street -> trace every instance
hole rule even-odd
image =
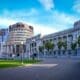
[[[45,59],[44,61],[37,64],[29,65],[30,66],[25,65],[24,67],[10,68],[4,69],[0,69],[0,80],[80,80],[80,60],[78,59]]]

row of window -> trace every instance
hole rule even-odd
[[[52,42],[52,41],[54,42],[61,41],[59,40],[67,41],[67,38],[63,39],[61,38],[57,38],[59,39],[54,38],[54,39],[43,40],[43,44],[49,41]],[[72,41],[73,39],[73,37],[68,38],[69,41]]]
[[[9,30],[10,31],[27,31],[32,32],[32,30],[24,28],[25,29],[18,28],[14,28]]]
[[[32,47],[36,47],[36,42],[32,43],[29,45]]]
[[[15,39],[10,39],[10,41],[22,41],[27,39],[24,38],[13,38]]]
[[[28,33],[32,33],[34,32],[26,31],[11,31],[13,32],[9,32],[13,34],[20,33],[24,33],[24,34]]]
[[[9,39],[15,39],[22,38],[26,38],[30,35],[26,36],[9,36]]]

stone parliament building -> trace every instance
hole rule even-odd
[[[25,58],[26,57],[30,58],[31,55],[35,53],[38,55],[40,55],[41,54],[39,50],[40,45],[41,46],[44,46],[45,43],[49,41],[53,43],[54,43],[55,46],[53,50],[52,51],[53,56],[54,56],[54,52],[57,56],[59,52],[57,51],[59,50],[58,45],[57,45],[59,41],[62,41],[67,43],[67,50],[65,56],[67,56],[69,52],[67,51],[71,51],[71,44],[77,42],[78,38],[80,35],[80,20],[78,21],[76,21],[73,26],[73,28],[72,28],[58,32],[43,36],[43,38],[40,34],[35,36],[34,35],[34,31],[33,27],[26,24],[24,24],[20,22],[21,23],[15,23],[17,24],[10,25],[8,29],[3,30],[4,33],[5,31],[5,34],[0,34],[0,55],[2,57],[4,55],[10,56],[11,55],[17,56],[18,54],[18,56],[23,52]],[[76,55],[80,56],[80,49],[77,43],[76,49],[78,54]],[[44,54],[46,53],[47,55],[47,50],[45,49],[44,48],[43,53]],[[21,45],[24,45],[25,47],[25,52],[23,50],[24,48],[24,47],[21,47]],[[62,47],[61,50],[64,51],[64,47]],[[63,55],[63,52],[61,52],[61,55]],[[0,33],[3,31],[1,29]]]

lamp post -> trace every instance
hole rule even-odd
[[[39,61],[39,45],[37,45],[37,49],[38,59]]]
[[[44,60],[46,57],[46,49],[44,47]]]
[[[37,47],[38,57],[38,61],[39,59],[39,55],[40,57],[39,52],[39,47],[41,44],[40,40],[38,41],[37,42]]]
[[[23,42],[21,42],[21,62],[23,65]]]

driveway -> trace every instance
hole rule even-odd
[[[38,64],[28,65],[29,66],[25,65],[24,67],[11,68],[5,69],[0,69],[0,80],[80,80],[80,60],[78,59],[44,59],[44,61]]]

